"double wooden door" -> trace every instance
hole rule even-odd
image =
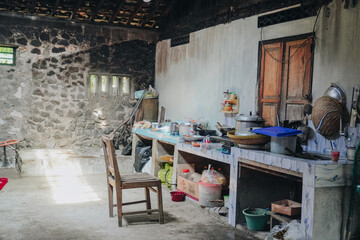
[[[312,45],[313,41],[311,37],[290,41],[285,40],[261,44],[261,50],[260,59],[259,110],[266,122],[266,126],[273,126],[277,125],[277,118],[281,121],[286,120],[300,120],[303,116],[303,110],[305,105],[311,102],[312,66]]]

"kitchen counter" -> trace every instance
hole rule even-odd
[[[232,154],[238,157],[240,163],[238,168],[248,165],[253,166],[261,171],[263,169],[300,177],[302,181],[302,199],[301,222],[304,224],[306,232],[306,239],[341,239],[341,230],[345,223],[344,212],[348,212],[344,208],[344,200],[346,197],[345,187],[351,185],[352,172],[353,162],[341,158],[337,163],[330,160],[312,160],[304,159],[257,150],[250,150],[238,148],[232,148]],[[241,205],[241,209],[247,207]]]
[[[222,145],[218,144],[209,144],[213,147],[207,150],[187,144],[183,142],[179,142],[180,137],[158,132],[154,132],[148,129],[133,130],[133,134],[136,138],[143,137],[149,139],[153,139],[153,158],[165,154],[174,154],[174,166],[173,181],[176,181],[176,169],[179,158],[183,158],[180,152],[185,152],[191,156],[205,158],[209,159],[230,165],[229,202],[230,205],[228,221],[231,225],[236,226],[238,218],[244,208],[249,206],[239,206],[239,197],[243,196],[239,189],[240,184],[245,184],[240,173],[242,168],[249,167],[258,171],[277,173],[294,177],[300,181],[302,185],[302,200],[301,221],[305,226],[307,240],[312,239],[341,239],[342,227],[346,225],[345,220],[347,211],[344,207],[344,200],[347,196],[346,187],[351,185],[351,176],[353,162],[341,158],[337,163],[330,160],[311,160],[258,150],[252,150],[232,147],[230,155],[224,154],[216,149]],[[246,195],[253,194],[252,197],[258,197],[261,191],[247,187]],[[174,147],[168,150],[171,143]]]

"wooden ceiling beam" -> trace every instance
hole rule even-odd
[[[102,6],[104,2],[104,0],[99,0],[96,6],[96,7],[93,12],[91,18],[90,16],[90,21],[93,21],[95,18],[98,12]]]
[[[125,2],[125,0],[120,0],[118,3],[118,4],[115,11],[114,12],[109,21],[109,23],[112,23],[116,17],[117,17],[119,12],[122,8]]]
[[[13,10],[14,5],[14,1],[12,0],[8,0],[8,10],[11,11]]]
[[[83,0],[78,0],[76,3],[74,9],[73,7],[73,11],[71,15],[70,19],[73,19],[78,11],[78,10],[82,4],[83,2]]]
[[[135,9],[131,15],[128,19],[126,23],[126,25],[129,25],[133,19],[140,10],[142,6],[144,3],[144,1],[143,0],[139,0],[137,4]]]
[[[56,1],[53,7],[51,15],[54,16],[59,5],[60,1],[61,0],[56,0]]]
[[[31,3],[30,9],[30,13],[33,14],[35,11],[35,6],[37,2],[37,0],[32,0]]]
[[[156,20],[155,23],[154,22],[153,26],[156,26],[157,23],[161,23],[165,17],[166,17],[177,1],[178,0],[172,0],[170,3],[165,9],[160,16],[157,22]]]
[[[148,15],[141,23],[141,27],[143,27],[152,17],[157,10],[160,5],[161,1],[162,0],[157,0],[153,6],[153,7]]]

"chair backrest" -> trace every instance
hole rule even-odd
[[[120,188],[121,186],[121,178],[117,162],[114,145],[113,140],[113,138],[108,136],[103,136],[102,139],[102,143],[104,154],[106,169],[108,179],[109,177],[113,179],[116,183],[117,186],[119,184]]]

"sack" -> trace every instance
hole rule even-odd
[[[150,160],[152,153],[152,151],[151,146],[146,146],[143,142],[139,141],[136,146],[135,153],[135,160],[133,165],[136,172],[141,172],[145,164]]]
[[[205,183],[220,184],[225,185],[226,183],[226,178],[220,173],[215,170],[204,170],[202,174],[201,181]]]

